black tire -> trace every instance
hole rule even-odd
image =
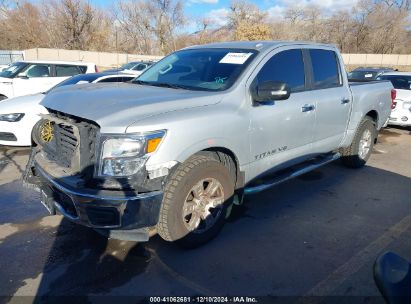
[[[164,192],[164,196],[160,212],[160,218],[157,227],[158,234],[165,240],[175,242],[179,245],[188,248],[195,248],[209,241],[219,233],[224,224],[228,208],[232,205],[234,190],[234,183],[228,169],[221,163],[214,158],[203,155],[194,155],[176,169],[172,174],[167,182]],[[190,232],[185,223],[186,219],[183,216],[183,207],[193,187],[201,181],[208,178],[216,179],[221,185],[224,198],[224,203],[219,207],[215,222],[206,230],[200,232],[200,225],[194,230]]]
[[[0,95],[0,101],[3,100],[7,99],[7,97],[3,95]]]
[[[361,122],[358,127],[356,132],[352,143],[349,147],[341,149],[340,152],[342,155],[342,163],[346,166],[350,168],[360,168],[364,166],[368,160],[371,155],[374,144],[377,134],[375,123],[370,117],[366,116]],[[364,156],[360,158],[359,152],[360,146],[360,142],[363,135],[367,130],[371,132],[371,142],[370,147],[368,153]]]

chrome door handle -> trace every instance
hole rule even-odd
[[[350,99],[348,98],[342,98],[341,100],[341,104],[346,104],[350,102]]]
[[[304,112],[309,112],[314,110],[315,108],[315,106],[314,105],[304,104],[306,105],[302,106],[301,111]]]

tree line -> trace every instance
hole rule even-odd
[[[113,5],[103,8],[95,6],[86,0],[46,0],[33,2],[22,0],[0,0],[0,49],[24,49],[40,47],[162,55],[189,45],[231,40],[296,40],[313,41],[336,44],[342,52],[347,53],[411,54],[411,0],[359,0],[355,6],[348,10],[325,11],[316,5],[294,6],[287,7],[281,17],[274,17],[251,2],[244,0],[233,0],[228,8],[225,25],[217,25],[212,15],[194,20],[186,15],[183,0],[123,0],[113,1]]]

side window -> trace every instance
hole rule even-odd
[[[140,64],[136,65],[133,69],[133,70],[140,71],[145,70],[143,69],[147,68],[147,65],[145,64]]]
[[[110,78],[106,78],[99,81],[97,82],[100,83],[116,82],[120,82],[122,81],[122,77],[112,77]]]
[[[314,89],[322,89],[336,87],[342,84],[339,71],[339,67],[337,57],[334,51],[318,49],[310,49],[309,51],[311,59],[313,75],[313,83]]]
[[[61,65],[56,65],[55,67],[56,73],[56,77],[68,77],[80,74],[80,71],[77,66]]]
[[[46,64],[31,64],[26,69],[24,73],[29,78],[48,77],[50,77],[51,66]]]
[[[85,74],[87,70],[87,66],[77,66],[81,73],[81,74]]]
[[[275,55],[267,62],[265,64],[257,75],[257,80],[259,84],[266,81],[279,81],[284,82],[288,84],[292,92],[300,91],[305,88],[305,82],[304,63],[301,49],[294,49],[280,52]]]

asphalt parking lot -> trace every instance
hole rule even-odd
[[[50,217],[40,203],[37,192],[23,188],[19,178],[28,158],[28,149],[1,148],[0,153],[0,295],[2,302],[32,300],[31,296],[47,296],[66,295],[81,296],[84,302],[93,302],[93,296],[216,295],[247,296],[267,296],[267,304],[275,298],[300,303],[320,303],[325,301],[324,296],[334,297],[332,302],[357,303],[384,303],[373,282],[372,267],[375,258],[384,251],[392,250],[411,261],[411,132],[405,129],[389,128],[383,130],[371,159],[366,167],[360,170],[347,169],[336,162],[262,193],[247,197],[244,205],[236,209],[232,217],[219,236],[206,246],[193,250],[183,250],[156,237],[143,244],[105,239],[92,230],[73,224],[59,216]]]

